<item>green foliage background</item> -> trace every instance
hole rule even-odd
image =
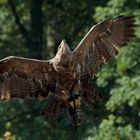
[[[98,85],[99,89],[105,98],[89,108],[84,107],[84,123],[79,127],[76,133],[73,126],[69,125],[65,119],[57,120],[59,121],[52,120],[46,121],[42,118],[40,116],[41,109],[45,106],[47,101],[25,100],[13,100],[6,103],[0,104],[0,140],[57,140],[72,140],[70,139],[81,140],[140,140],[140,27],[136,27],[136,33],[137,37],[126,48],[122,48],[119,55],[108,63],[108,65],[104,65],[100,72],[98,73],[97,78],[93,81]],[[65,37],[71,48],[74,49],[75,47],[85,34],[94,24],[108,17],[112,17],[120,15],[135,15],[137,23],[140,25],[140,0],[94,0],[73,0],[69,1],[65,0],[43,0],[40,6],[35,0],[23,0],[25,1],[17,0],[0,0],[0,57],[1,59],[10,55],[20,56],[44,59],[48,59],[53,57],[61,40]],[[15,19],[16,14],[17,15],[22,26],[27,33],[27,37],[22,31]],[[15,14],[11,11],[10,1],[12,1],[16,10]],[[34,28],[38,23],[40,25],[38,28]],[[42,21],[40,24],[38,18]],[[41,7],[41,11],[37,10]],[[5,137],[6,134],[10,136]]]

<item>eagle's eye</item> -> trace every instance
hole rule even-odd
[[[61,43],[58,47],[59,50],[61,47]]]

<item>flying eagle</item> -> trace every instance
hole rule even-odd
[[[135,23],[135,16],[119,16],[114,18],[109,18],[103,21],[92,27],[86,35],[78,45],[74,51],[72,52],[64,39],[59,46],[56,55],[53,59],[49,60],[38,60],[19,57],[11,56],[4,59],[0,60],[0,102],[6,101],[12,98],[30,99],[35,98],[42,98],[46,99],[51,96],[49,99],[48,104],[41,114],[47,118],[52,117],[57,117],[61,114],[67,109],[70,114],[71,118],[75,118],[75,113],[79,114],[81,102],[89,105],[93,103],[96,99],[100,98],[100,93],[96,89],[89,81],[89,80],[95,76],[103,64],[107,62],[117,54],[119,49],[120,48],[127,45],[130,40],[134,37],[135,29],[134,31]],[[77,125],[82,120],[76,120]]]

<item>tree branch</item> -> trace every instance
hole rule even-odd
[[[13,1],[12,0],[8,0],[8,3],[14,16],[15,20],[16,23],[21,33],[24,37],[25,38],[27,39],[28,33],[26,29],[22,23],[21,22],[19,17],[15,6]]]

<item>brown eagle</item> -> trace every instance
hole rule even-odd
[[[135,23],[135,16],[119,16],[114,18],[109,18],[99,23],[91,28],[90,30],[78,45],[74,51],[71,51],[67,43],[63,40],[59,46],[56,55],[53,59],[47,61],[45,60],[40,60],[30,59],[19,57],[11,56],[4,59],[0,60],[0,102],[6,101],[12,98],[19,98],[24,99],[29,98],[29,99],[41,97],[45,99],[49,96],[52,96],[48,102],[48,104],[41,114],[47,118],[52,117],[57,117],[67,109],[70,114],[71,118],[79,124],[81,120],[79,119],[75,120],[76,114],[80,114],[80,105],[82,100],[86,104],[90,104],[94,103],[95,99],[99,99],[100,95],[93,85],[89,83],[89,79],[94,77],[97,73],[103,64],[107,62],[118,53],[118,49],[126,45],[134,37],[135,29],[134,31]]]

